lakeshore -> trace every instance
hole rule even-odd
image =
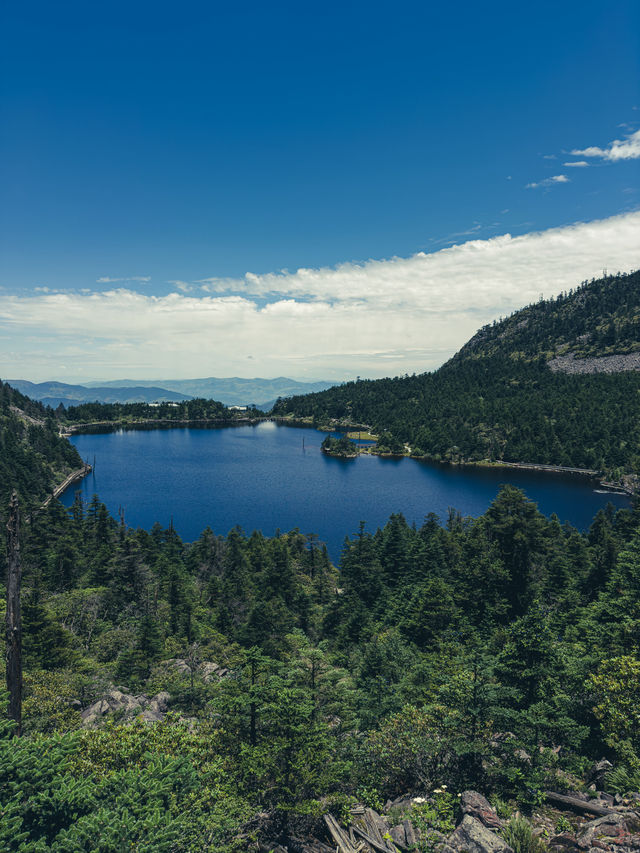
[[[250,417],[242,415],[228,418],[202,419],[148,419],[88,422],[65,425],[61,430],[61,435],[68,438],[76,435],[115,432],[121,430],[140,430],[145,431],[187,428],[218,429],[229,427],[256,426],[262,423],[271,423],[289,427],[315,429],[324,433],[337,433],[348,436],[356,448],[349,452],[336,452],[322,448],[323,454],[336,458],[355,459],[362,454],[389,459],[411,458],[415,460],[447,466],[511,469],[577,476],[593,480],[598,487],[609,493],[632,496],[640,492],[640,484],[636,475],[625,475],[620,483],[605,479],[604,471],[542,463],[484,459],[480,460],[453,459],[445,460],[417,454],[407,444],[401,452],[379,449],[374,443],[378,437],[373,433],[371,425],[344,423],[334,423],[315,426],[311,418],[296,418],[265,415]],[[359,441],[367,441],[365,446]]]
[[[58,486],[54,488],[51,494],[45,500],[42,505],[42,507],[46,507],[51,501],[56,499],[63,495],[66,490],[72,485],[79,482],[91,473],[93,469],[91,465],[85,462],[82,467],[71,472]]]
[[[371,433],[371,427],[366,425],[341,424],[317,427],[326,432],[336,432],[347,436],[355,444],[356,449],[348,454],[323,449],[324,454],[341,458],[355,458],[360,455],[375,455],[384,458],[408,458],[448,466],[495,468],[536,471],[566,475],[573,475],[597,481],[597,485],[606,492],[631,496],[640,493],[640,479],[635,475],[624,475],[622,482],[613,482],[604,478],[604,472],[592,469],[533,462],[529,462],[483,459],[485,460],[467,460],[463,458],[452,460],[436,459],[428,455],[417,454],[407,444],[402,451],[392,451],[380,450],[374,445],[359,445],[357,440],[376,440],[377,436]]]

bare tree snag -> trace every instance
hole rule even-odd
[[[19,534],[19,509],[17,492],[13,491],[10,502],[7,529],[7,580],[6,625],[6,679],[9,696],[9,717],[16,722],[15,734],[19,736],[21,732],[22,690],[22,635],[20,601],[21,572]]]

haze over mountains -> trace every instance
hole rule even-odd
[[[321,381],[311,383],[301,382],[284,377],[269,379],[258,378],[248,379],[236,377],[228,378],[209,377],[198,379],[149,381],[143,380],[117,380],[76,385],[54,381],[35,383],[21,379],[6,379],[12,387],[31,398],[53,407],[75,405],[86,402],[120,403],[151,402],[177,402],[197,397],[217,400],[228,406],[254,404],[258,408],[269,411],[278,398],[321,391],[330,388],[334,383]]]

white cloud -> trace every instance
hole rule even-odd
[[[560,183],[568,183],[569,179],[566,175],[560,174],[542,180],[538,182],[532,182],[526,185],[526,188],[530,188],[547,187]]]
[[[611,271],[640,268],[640,211],[611,218],[512,237],[508,234],[485,240],[478,239],[432,253],[420,252],[410,257],[260,275],[251,273],[234,280],[210,278],[206,283],[210,294],[173,293],[161,297],[122,288],[88,294],[72,292],[23,295],[0,292],[0,360],[4,374],[39,380],[52,379],[50,364],[67,364],[67,376],[105,379],[246,375],[342,378],[385,375],[433,369],[460,347],[481,325],[533,301],[569,289],[607,269]]]
[[[192,292],[195,288],[194,284],[181,280],[168,280],[167,284],[172,284],[176,289],[184,293]]]
[[[141,282],[144,283],[151,281],[151,276],[139,276],[117,277],[102,276],[95,281],[100,284],[107,283]]]
[[[640,130],[629,135],[623,140],[613,140],[605,149],[594,146],[583,149],[572,150],[571,154],[575,156],[592,157],[601,158],[612,162],[616,161],[634,159],[640,158]]]
[[[581,168],[588,167],[589,163],[583,160],[581,161],[565,162],[563,165],[566,167],[576,167]]]

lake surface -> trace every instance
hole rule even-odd
[[[70,439],[84,459],[95,466],[95,472],[68,490],[60,500],[69,507],[78,488],[87,502],[95,492],[115,516],[122,506],[128,526],[149,528],[157,521],[167,528],[173,518],[174,527],[185,541],[194,541],[208,524],[216,533],[225,534],[238,523],[248,534],[255,528],[269,536],[298,527],[302,533],[316,533],[336,562],[346,535],[352,536],[363,519],[372,533],[395,512],[402,512],[410,523],[421,524],[426,514],[433,511],[446,521],[449,506],[465,515],[480,516],[494,499],[501,483],[511,483],[523,490],[547,516],[554,512],[580,529],[587,529],[595,513],[609,501],[619,508],[631,505],[628,497],[595,493],[593,482],[581,477],[510,469],[455,468],[405,459],[385,459],[367,455],[348,461],[324,456],[319,447],[326,434],[313,429],[288,427],[265,421],[259,425],[223,428],[181,428],[161,430],[124,430],[110,433],[79,435]]]

